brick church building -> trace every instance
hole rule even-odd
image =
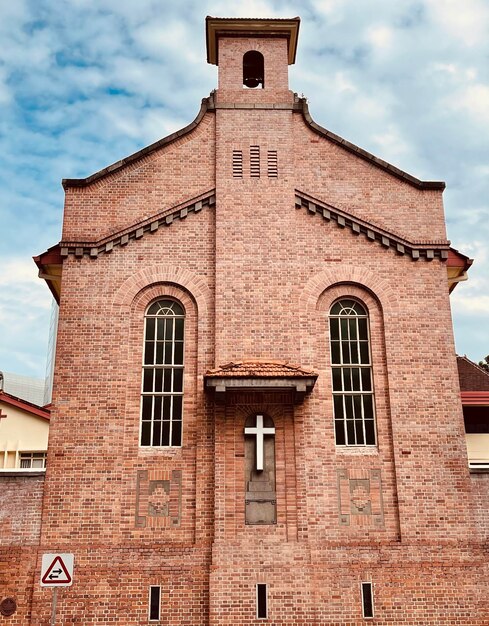
[[[40,521],[0,545],[1,595],[15,601],[15,611],[0,617],[0,625],[50,624],[53,590],[39,585],[42,553],[74,553],[73,586],[58,590],[56,624],[207,624],[344,625],[368,623],[387,625],[489,624],[487,559],[489,483],[479,481],[475,490],[468,467],[448,290],[462,277],[470,262],[447,242],[442,197],[444,182],[421,181],[335,135],[312,120],[305,101],[288,89],[288,66],[295,61],[300,19],[206,19],[207,61],[218,66],[218,88],[203,102],[197,118],[187,127],[84,179],[63,180],[66,196],[62,241],[35,260],[60,305],[50,439]]]

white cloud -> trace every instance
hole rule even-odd
[[[474,46],[486,40],[489,26],[489,5],[483,0],[464,0],[462,4],[459,0],[427,0],[427,4],[434,20],[439,23],[447,34],[467,46]]]
[[[394,34],[392,29],[387,26],[383,25],[377,25],[368,29],[367,34],[367,40],[374,46],[383,50],[388,49],[392,46],[394,38]]]
[[[35,265],[31,260],[27,260],[23,258],[0,258],[0,266],[2,267],[2,271],[0,274],[0,287],[12,287],[19,283],[33,283],[37,278],[37,270]]]
[[[394,125],[390,124],[385,130],[384,132],[373,134],[372,139],[378,146],[385,158],[390,161],[397,162],[411,151],[411,147],[407,141],[402,136],[399,131]]]
[[[483,84],[475,84],[467,87],[462,91],[455,95],[451,102],[452,107],[463,112],[468,114],[473,117],[475,123],[483,124],[489,126],[489,85]]]
[[[459,294],[455,290],[451,296],[452,304],[452,308],[455,313],[461,317],[470,318],[479,320],[480,328],[485,338],[486,347],[481,346],[482,350],[486,349],[489,354],[489,342],[487,342],[486,329],[487,321],[487,317],[489,309],[489,295],[473,295],[465,293],[461,290]],[[455,289],[460,289],[461,285],[460,285]]]
[[[44,376],[46,364],[46,353],[52,296],[43,281],[37,277],[37,269],[32,259],[20,258],[0,258],[0,263],[2,270],[0,277],[0,285],[2,293],[2,305],[0,309],[0,370],[15,371],[29,375]]]
[[[356,87],[350,78],[343,72],[336,72],[334,78],[334,89],[339,93],[355,93],[358,91]]]

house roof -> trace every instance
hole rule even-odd
[[[45,407],[41,407],[32,403],[22,399],[14,396],[4,391],[0,391],[0,402],[3,402],[9,405],[22,410],[31,414],[49,421],[50,417],[50,410]]]
[[[199,124],[207,112],[213,112],[219,108],[254,108],[289,109],[302,115],[305,123],[316,133],[376,167],[420,190],[444,190],[445,183],[437,181],[422,181],[362,149],[315,123],[310,116],[306,99],[295,97],[294,103],[284,104],[218,104],[212,92],[209,97],[202,100],[200,111],[194,121],[180,130],[85,178],[77,179],[62,179],[63,186],[66,190],[72,187],[86,187],[103,178],[114,174],[151,153],[173,143],[194,130]],[[39,276],[45,279],[57,302],[60,303],[62,264],[64,258],[70,254],[79,257],[86,255],[96,259],[99,254],[109,253],[118,246],[124,246],[130,239],[139,239],[146,231],[153,232],[163,221],[169,226],[175,218],[184,217],[191,211],[197,212],[202,205],[213,205],[216,201],[213,190],[189,201],[184,205],[165,209],[164,213],[154,216],[147,221],[131,225],[123,231],[107,235],[98,241],[82,242],[77,241],[61,242],[34,258],[39,270]],[[446,261],[449,242],[430,242],[438,244],[439,250],[421,243],[403,241],[393,233],[380,233],[379,229],[359,225],[358,220],[348,219],[341,215],[338,208],[333,216],[339,215],[338,225],[350,227],[355,234],[365,231],[368,239],[377,240],[387,247],[394,246],[401,256],[405,251],[414,259],[425,256],[429,261],[437,255]],[[466,272],[472,261],[457,251],[450,248],[447,265],[450,292],[460,281],[468,279]],[[283,25],[292,22],[299,24],[299,17],[291,20],[233,20],[250,26],[251,22],[267,24],[275,23]],[[302,194],[303,198],[298,201],[312,207],[311,199]],[[221,26],[221,18],[209,18]],[[322,205],[323,217],[328,206]],[[233,21],[222,18],[228,25]]]
[[[126,157],[104,168],[85,178],[77,179],[62,179],[62,185],[65,190],[71,187],[84,187],[89,185],[99,179],[122,169],[128,165],[167,145],[171,144],[187,134],[197,127],[207,111],[213,109],[213,99],[212,95],[208,98],[202,99],[201,106],[196,118],[188,125]]]
[[[468,280],[467,272],[473,263],[473,260],[464,255],[454,248],[450,248],[447,261],[447,270],[449,286],[449,293],[451,293],[460,281],[461,282]]]
[[[309,112],[306,98],[300,98],[296,96],[293,104],[276,104],[270,105],[270,109],[288,109],[302,114],[305,122],[313,131],[351,153],[418,189],[429,190],[438,190],[442,191],[445,187],[445,183],[441,181],[422,181],[350,142],[314,122]],[[264,109],[263,103],[252,104],[248,103],[242,104],[216,104],[213,91],[209,97],[202,99],[201,107],[197,116],[189,125],[130,155],[104,168],[85,178],[75,179],[63,179],[62,184],[65,190],[71,187],[85,187],[102,178],[118,171],[130,164],[165,146],[170,144],[194,130],[200,123],[206,112],[213,112],[219,108],[243,108],[248,110],[253,108]]]
[[[457,362],[461,394],[468,393],[489,392],[489,373],[464,355],[465,356],[457,356]]]
[[[223,401],[227,394],[244,391],[261,392],[285,392],[292,394],[296,403],[301,402],[307,393],[311,391],[315,385],[318,374],[304,369],[298,365],[283,361],[259,359],[248,359],[240,361],[231,362],[209,371],[204,375],[204,383],[205,389],[214,393],[218,402]]]
[[[288,64],[295,64],[299,28],[300,24],[300,18],[296,17],[288,19],[280,18],[264,18],[260,19],[254,18],[219,18],[208,16],[206,18],[206,37],[207,59],[208,63],[218,65],[218,39],[224,36],[243,37],[250,36],[255,37],[259,36],[264,37],[286,37],[288,44]]]
[[[489,407],[489,391],[462,391],[461,396],[462,406],[468,406]]]
[[[209,371],[205,374],[206,378],[302,378],[317,378],[318,374],[314,372],[302,369],[299,365],[292,364],[285,361],[269,361],[254,359],[232,362]]]

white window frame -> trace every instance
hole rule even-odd
[[[342,448],[372,448],[377,446],[377,434],[375,397],[370,334],[370,319],[366,306],[354,297],[345,296],[333,302],[328,313],[331,383],[333,406],[333,427],[336,446]],[[347,396],[352,398],[356,396],[361,398],[361,418],[364,443],[349,443],[348,438],[346,400]],[[361,363],[360,355],[355,363],[345,363],[343,357],[343,350],[341,345],[345,340],[350,344],[355,342],[358,356],[360,353],[360,345],[361,341],[359,337],[359,319],[366,319],[368,358],[368,363]],[[338,370],[341,372],[342,388],[344,384],[344,371],[350,369],[351,386],[353,389],[353,369],[358,370],[360,390],[334,390],[334,371]],[[345,443],[338,443],[336,439],[336,423],[341,419],[336,419],[335,408],[335,397],[341,397],[343,406],[343,426]],[[351,301],[358,305],[364,312],[363,314],[345,315],[331,313],[336,304]],[[356,319],[357,340],[352,340],[342,338],[341,319]],[[372,408],[372,420],[365,418],[365,410],[364,399],[367,395],[371,398]],[[368,370],[370,374],[370,390],[363,390],[361,370]],[[338,341],[340,349],[340,363],[333,363],[333,341]],[[366,421],[372,421],[374,441],[367,443]],[[339,339],[333,339],[331,320],[338,319]],[[358,420],[354,419],[354,429]],[[355,429],[355,440],[357,438]]]
[[[47,459],[47,451],[23,451],[18,453],[18,457],[19,469],[23,470],[40,471],[45,471],[46,467]],[[43,462],[43,467],[33,467],[32,464],[36,455],[38,460],[42,458]],[[29,467],[22,467],[22,461],[24,461],[28,459],[31,463]],[[27,459],[21,457],[23,457],[30,457]]]
[[[139,445],[140,449],[158,449],[181,448],[183,444],[184,404],[185,355],[185,330],[186,314],[183,305],[176,299],[162,295],[148,305],[144,318],[142,361],[141,390]],[[166,318],[171,319],[183,319],[182,364],[174,364],[175,347],[176,343],[175,336],[175,322],[173,326],[172,349],[172,363],[145,363],[147,323],[148,319]],[[163,398],[170,397],[170,411],[169,430],[168,445],[158,445],[153,443],[154,423],[161,420],[154,420],[154,402],[156,397],[161,397],[163,402]],[[173,397],[181,397],[181,431],[179,444],[172,444],[173,428],[174,422],[179,420],[173,420]],[[164,301],[175,303],[183,310],[183,314],[167,315],[147,314],[154,304]],[[164,375],[164,370],[172,370],[171,379],[171,392],[158,392],[154,391],[156,370],[162,370]],[[150,421],[143,419],[144,398],[152,398],[150,437],[150,444],[142,444],[143,424]],[[145,377],[145,370],[153,370],[153,391],[144,391]],[[182,374],[182,392],[173,391],[174,375],[175,370],[180,370]],[[156,340],[154,347],[155,352],[154,361],[156,361]],[[163,426],[163,419],[160,424]]]

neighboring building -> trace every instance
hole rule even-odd
[[[14,396],[22,399],[38,406],[42,406],[47,403],[44,402],[45,394],[45,382],[43,379],[2,371],[0,371],[0,391],[4,391]]]
[[[41,407],[0,390],[0,471],[33,470],[39,470],[44,471],[46,464],[46,459],[48,444],[50,410]]]
[[[471,261],[451,248],[446,238],[441,182],[422,182],[318,126],[309,115],[306,102],[288,90],[288,65],[294,63],[300,20],[240,20],[207,18],[207,61],[219,66],[219,88],[203,101],[199,116],[188,127],[85,179],[65,180],[66,198],[62,241],[35,260],[60,304],[49,453],[40,528],[38,511],[23,513],[32,526],[19,537],[14,527],[0,537],[3,595],[13,613],[9,625],[49,623],[53,592],[39,586],[42,553],[74,553],[74,584],[57,597],[57,622],[80,624],[273,624],[358,625],[371,618],[379,625],[482,625],[488,622],[487,510],[489,474],[469,474],[448,293],[465,275]]]
[[[456,358],[457,359],[465,428],[469,466],[472,472],[489,472],[489,373],[465,356]],[[486,513],[489,519],[489,501]]]

